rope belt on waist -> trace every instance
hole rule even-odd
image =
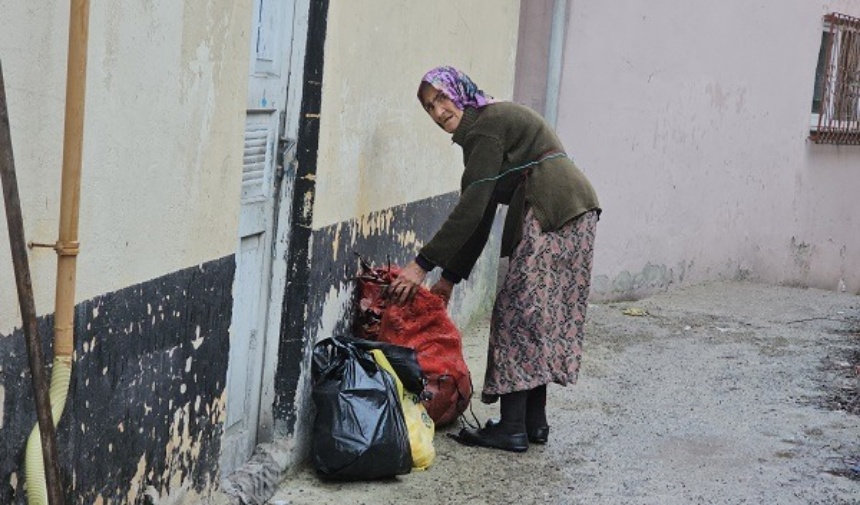
[[[566,157],[566,153],[557,151],[546,154],[539,159],[516,167],[511,168],[502,172],[496,176],[477,180],[471,183],[466,189],[467,189],[474,185],[482,183],[496,181],[510,174],[527,170],[528,169],[545,161],[556,158],[562,157]]]

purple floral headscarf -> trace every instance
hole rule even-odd
[[[466,74],[450,66],[441,66],[432,69],[425,74],[422,81],[445,93],[460,110],[464,110],[467,107],[479,108],[495,101],[490,97],[486,96]]]

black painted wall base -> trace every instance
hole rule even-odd
[[[66,409],[58,428],[58,444],[64,485],[72,488],[67,503],[91,504],[98,499],[143,502],[143,494],[149,486],[162,497],[181,488],[207,494],[217,483],[224,407],[223,400],[228,357],[235,258],[231,255],[83,302],[76,307],[74,369]],[[0,389],[4,392],[0,428],[0,504],[25,503],[23,457],[26,440],[36,420],[23,334],[19,330],[8,336],[0,335]],[[40,319],[40,329],[47,355],[51,356],[52,316]]]
[[[312,231],[313,256],[307,283],[310,287],[303,307],[305,316],[300,338],[287,338],[280,341],[279,357],[292,357],[289,362],[281,361],[276,379],[276,424],[279,437],[294,435],[299,407],[296,400],[305,385],[300,382],[305,379],[303,363],[307,362],[313,343],[327,335],[317,335],[326,299],[332,289],[355,291],[355,277],[358,272],[359,264],[356,252],[374,264],[383,264],[389,260],[394,264],[401,265],[413,258],[417,250],[415,243],[404,243],[396,237],[408,234],[423,242],[429,239],[439,228],[458,200],[460,192],[454,192],[373,213],[365,221],[384,224],[365,235],[360,231],[365,228],[359,220],[347,221]],[[350,334],[353,315],[351,303],[334,333]]]

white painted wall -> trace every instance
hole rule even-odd
[[[519,0],[485,0],[465,2],[450,0],[431,2],[394,2],[386,0],[353,0],[330,2],[326,45],[316,199],[313,222],[315,229],[409,202],[457,190],[462,172],[462,151],[430,120],[417,101],[416,94],[420,79],[427,70],[437,65],[452,65],[468,73],[482,89],[500,99],[510,99],[512,95],[519,11]]]
[[[843,278],[848,291],[860,292],[860,147],[815,146],[807,140],[814,78],[824,14],[834,11],[860,17],[860,3],[855,1],[761,0],[618,1],[580,0],[569,3],[570,17],[566,38],[558,130],[567,148],[595,185],[605,212],[599,224],[593,290],[599,296],[635,296],[677,284],[720,278],[750,278],[770,282],[836,289]]]
[[[81,252],[78,260],[77,299],[82,300],[235,252],[245,103],[247,84],[251,1],[216,0],[209,2],[91,2],[87,92],[80,219]],[[3,64],[27,240],[53,243],[57,237],[60,170],[61,166],[68,31],[68,2],[1,0],[0,56]],[[0,230],[0,320],[0,334],[20,325],[4,216]],[[30,257],[38,314],[52,313],[56,258],[52,249],[33,250]]]

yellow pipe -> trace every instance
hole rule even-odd
[[[25,453],[25,476],[27,484],[27,490],[28,504],[49,504],[39,427],[36,425],[29,436]],[[55,427],[62,414],[69,386],[72,370],[71,357],[54,357],[49,396],[51,403],[52,417]]]
[[[72,356],[74,349],[74,336],[73,332],[76,276],[76,261],[79,247],[78,238],[78,228],[83,137],[88,38],[89,0],[70,0],[69,46],[67,72],[65,120],[59,228],[59,237],[55,248],[58,255],[54,320],[54,358],[50,390],[51,409],[55,426],[59,423],[66,401],[72,369]],[[48,504],[43,462],[41,458],[41,444],[38,425],[36,425],[28,440],[26,451],[25,471],[29,504]]]
[[[71,0],[69,47],[62,177],[60,209],[59,236],[56,248],[58,256],[55,307],[55,327],[54,348],[55,356],[71,356],[74,349],[73,333],[76,274],[76,262],[78,250],[78,228],[82,150],[83,140],[89,6],[89,0]]]

